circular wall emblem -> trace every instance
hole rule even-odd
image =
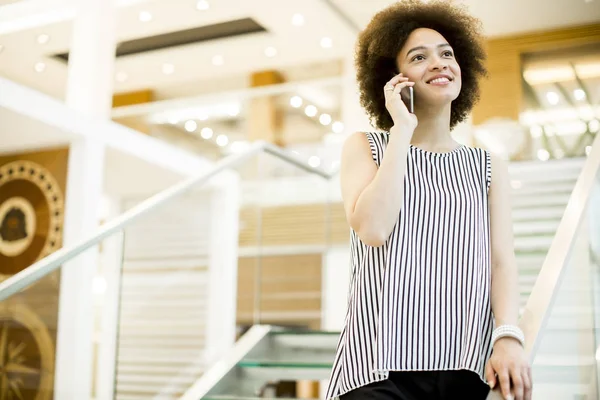
[[[50,400],[52,396],[52,388],[54,372],[54,346],[48,330],[43,321],[33,312],[23,304],[9,304],[5,302],[0,304],[0,383],[0,399],[17,399]]]
[[[33,162],[27,161],[17,161],[0,166],[0,275],[11,275],[18,272],[54,251],[59,247],[62,235],[62,215],[64,202],[62,193],[54,177],[43,167]]]

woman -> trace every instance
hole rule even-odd
[[[531,373],[523,346],[523,335],[518,326],[518,280],[513,245],[507,166],[484,150],[462,146],[451,139],[451,129],[466,118],[479,96],[478,79],[486,73],[483,63],[485,55],[480,43],[479,22],[461,8],[443,0],[403,0],[378,13],[358,39],[356,63],[362,104],[382,133],[355,133],[347,139],[342,153],[341,182],[346,217],[351,227],[352,275],[348,307],[326,398],[357,399],[485,399],[491,388],[499,386],[505,399],[529,400],[531,396]],[[414,114],[407,109],[409,86],[414,90]]]

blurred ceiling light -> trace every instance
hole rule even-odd
[[[196,9],[201,11],[205,11],[209,9],[210,7],[210,5],[208,1],[206,0],[199,0],[196,5]]]
[[[216,142],[218,146],[223,147],[227,145],[229,141],[228,137],[225,135],[221,134],[216,138]]]
[[[270,46],[266,48],[264,52],[267,57],[271,58],[276,56],[277,54],[277,49],[271,46]]]
[[[591,133],[597,133],[600,129],[600,121],[596,119],[591,121],[588,124],[588,128]]]
[[[175,70],[175,66],[172,64],[168,63],[164,63],[162,67],[162,71],[165,75],[169,75],[173,74]]]
[[[151,21],[153,17],[151,13],[147,11],[142,11],[139,13],[139,17],[138,17],[141,22],[147,22]]]
[[[337,121],[333,123],[332,128],[333,132],[336,133],[342,133],[344,129],[344,126],[342,122],[338,121]]]
[[[308,161],[309,165],[314,168],[318,167],[321,163],[321,161],[319,157],[315,156],[311,156]]]
[[[185,123],[185,130],[189,132],[193,132],[196,131],[197,127],[197,123],[195,121],[191,120],[190,120]]]
[[[319,120],[321,124],[326,126],[330,124],[332,120],[331,116],[328,114],[325,113],[320,116]]]
[[[210,128],[206,127],[201,130],[201,137],[208,140],[208,139],[212,138],[213,134],[213,130]]]
[[[224,59],[222,55],[215,55],[212,59],[212,64],[216,66],[220,66],[224,64]]]
[[[542,160],[540,161],[545,161],[549,160],[550,156],[549,152],[548,151],[544,149],[540,149],[537,153],[538,159]]]
[[[305,109],[305,113],[307,116],[312,117],[316,116],[317,112],[318,112],[316,107],[313,105],[308,105]]]
[[[37,38],[37,42],[42,45],[48,43],[50,38],[50,36],[46,34],[39,34]]]
[[[585,152],[587,156],[588,154],[588,157],[591,152],[592,147],[593,146],[589,145],[587,147],[586,145]]]
[[[228,109],[227,114],[230,116],[235,117],[239,115],[240,113],[240,107],[236,105],[233,105]]]
[[[530,128],[530,133],[533,138],[538,138],[542,136],[543,132],[543,131],[542,127],[538,125],[535,125]]]
[[[305,23],[304,15],[297,13],[293,15],[292,20],[292,24],[295,26],[303,26]]]
[[[511,182],[510,182],[513,189],[520,189],[522,186],[522,182],[517,180],[511,180]]]
[[[293,96],[290,100],[290,105],[295,108],[298,108],[302,106],[303,102],[302,98],[298,96]]]
[[[581,89],[575,89],[573,93],[574,96],[576,100],[581,101],[585,99],[586,97],[585,91]]]
[[[115,77],[116,81],[121,82],[125,82],[128,78],[128,74],[122,71],[118,71],[120,72],[117,72]]]
[[[551,91],[550,91],[546,93],[546,98],[548,102],[552,105],[556,105],[559,103],[560,99],[558,93]]]
[[[42,62],[39,62],[34,65],[34,70],[39,73],[44,72],[46,68],[46,64]]]
[[[331,38],[327,37],[323,37],[320,42],[321,47],[324,48],[330,48],[333,46],[333,42]]]

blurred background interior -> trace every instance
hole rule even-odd
[[[355,38],[376,12],[395,1],[387,0],[0,0],[0,399],[185,399],[318,398],[322,396],[344,316],[350,275],[349,232],[342,207],[337,174],[342,143],[351,132],[373,130],[358,101],[353,60]],[[600,237],[600,186],[597,175],[600,159],[600,0],[461,0],[483,24],[490,76],[483,82],[481,100],[468,120],[453,130],[457,142],[487,149],[510,161],[515,241],[520,280],[522,322],[534,368],[535,399],[598,399],[597,332]]]

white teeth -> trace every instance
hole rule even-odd
[[[444,83],[449,82],[449,79],[444,77],[442,78],[437,78],[429,82],[430,83]]]

